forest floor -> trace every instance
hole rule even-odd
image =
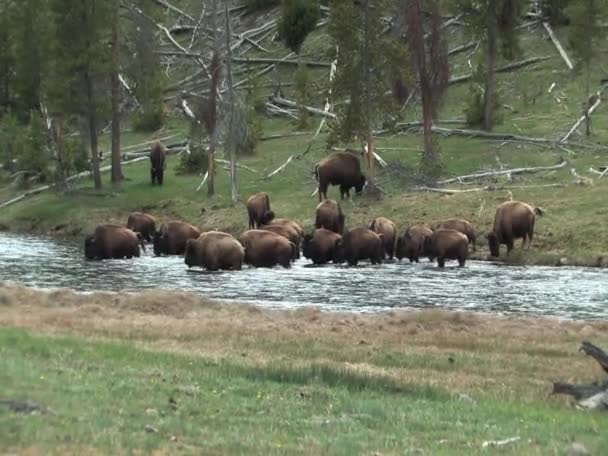
[[[600,454],[608,443],[607,415],[576,410],[566,397],[550,396],[552,381],[590,382],[604,376],[597,365],[576,350],[582,340],[608,345],[606,322],[575,322],[553,319],[507,318],[438,311],[396,311],[377,314],[327,313],[311,307],[293,311],[272,311],[241,304],[215,303],[195,295],[152,291],[141,294],[77,294],[67,291],[44,292],[6,285],[0,289],[0,378],[3,400],[32,400],[49,408],[51,413],[19,414],[0,403],[0,448],[3,453],[46,454],[106,454],[110,453],[185,454],[482,454],[499,450],[488,441],[515,440],[499,448],[502,454],[564,454],[571,441],[581,442],[592,454]]]

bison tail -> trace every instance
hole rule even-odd
[[[314,175],[317,182],[319,182],[319,164],[316,164],[314,168]]]
[[[136,233],[138,240],[139,246],[142,248],[143,252],[146,252],[145,244],[145,240],[143,235],[139,232]]]
[[[543,208],[539,207],[535,207],[534,209],[534,213],[537,215],[542,216],[545,214],[545,210]]]

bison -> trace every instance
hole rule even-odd
[[[162,225],[159,231],[155,233],[153,241],[154,245],[154,252],[156,256],[167,255],[181,255],[185,253],[186,244],[189,239],[197,239],[201,233],[199,229],[188,223],[177,221],[173,221]]]
[[[136,232],[141,233],[143,237],[147,242],[151,242],[153,237],[156,230],[156,221],[154,217],[148,214],[140,212],[134,212],[129,214],[127,222],[126,227]]]
[[[294,257],[293,258],[294,260],[300,258],[300,251],[301,239],[300,232],[294,227],[287,224],[278,224],[272,223],[269,225],[264,225],[259,228],[261,230],[269,231],[284,237],[295,245]]]
[[[166,168],[166,149],[160,142],[156,142],[152,147],[150,152],[151,170],[151,176],[152,186],[156,183],[159,185],[163,185],[164,171]]]
[[[461,218],[450,218],[438,224],[435,229],[452,229],[460,232],[464,234],[468,237],[469,241],[472,246],[474,252],[476,249],[476,232],[475,228],[472,223],[465,219]]]
[[[211,271],[222,270],[241,270],[244,257],[244,249],[240,243],[232,236],[226,233],[214,231],[202,233],[198,239],[188,239],[186,243],[184,262],[189,268],[193,266],[199,266]]]
[[[360,260],[364,260],[369,259],[372,264],[381,264],[384,256],[383,234],[378,234],[367,228],[355,228],[344,234],[344,252],[346,261],[352,266],[356,266]]]
[[[425,250],[425,243],[427,238],[432,238],[433,232],[428,226],[421,224],[417,224],[408,228],[402,237],[398,240],[396,256],[400,260],[404,258],[408,258],[410,262],[419,262],[420,257],[429,255]]]
[[[469,240],[466,235],[458,231],[450,229],[438,229],[433,232],[432,237],[425,239],[425,249],[428,254],[430,259],[436,258],[439,269],[445,267],[445,260],[453,259],[458,260],[460,267],[464,267],[467,260]]]
[[[303,253],[305,257],[313,261],[314,264],[324,264],[330,261],[334,263],[340,263],[344,261],[344,248],[342,236],[330,230],[323,228],[315,229],[313,233],[304,235],[303,242]]]
[[[271,222],[275,215],[271,209],[269,195],[264,192],[259,192],[249,197],[246,204],[249,220],[249,229],[257,228],[262,225],[265,225]]]
[[[89,260],[95,260],[131,258],[140,256],[140,246],[145,251],[142,235],[120,225],[106,224],[96,226],[94,234],[85,238],[84,245],[84,249],[85,257]]]
[[[522,249],[526,244],[526,240],[529,248],[534,236],[535,215],[543,215],[542,209],[517,201],[509,201],[500,205],[497,209],[495,215],[493,229],[487,236],[491,255],[495,257],[499,256],[500,244],[506,244],[507,248],[508,255],[514,247],[514,243],[515,239],[522,238]]]
[[[275,233],[268,231],[255,229],[246,231],[240,236],[239,241],[245,250],[244,262],[255,267],[272,267],[276,265],[280,265],[288,269],[291,265],[291,262],[295,255],[295,245],[287,239]]]
[[[327,192],[329,185],[336,185],[340,186],[341,200],[346,196],[350,197],[350,188],[354,187],[357,194],[361,194],[366,182],[366,176],[362,174],[359,159],[354,153],[346,152],[336,152],[321,160],[315,167],[315,175],[319,184],[318,188],[319,200],[327,199]]]
[[[383,217],[378,217],[371,222],[369,228],[376,233],[383,235],[383,240],[384,250],[388,258],[392,260],[396,252],[396,247],[398,239],[398,231],[395,223],[388,219]]]
[[[325,228],[341,235],[344,230],[345,217],[342,211],[340,204],[334,200],[328,199],[319,203],[316,209],[315,228]]]

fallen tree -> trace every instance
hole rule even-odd
[[[501,73],[508,72],[551,59],[553,57],[547,56],[541,57],[534,57],[530,58],[520,61],[512,63],[496,69],[496,73]],[[466,82],[470,81],[473,77],[472,73],[465,75],[459,76],[449,79],[448,83],[449,85]]]
[[[534,173],[544,171],[555,170],[566,167],[567,161],[563,160],[562,162],[556,165],[550,166],[526,167],[509,169],[497,171],[491,171],[475,173],[456,177],[437,182],[439,184],[446,184],[471,180],[481,179],[489,177],[493,177],[518,174]]]
[[[464,189],[448,189],[429,187],[418,187],[413,190],[420,192],[432,192],[446,194],[450,195],[457,194],[470,193],[488,191],[498,191],[518,189],[537,188],[548,188],[555,187],[562,188],[566,186],[565,184],[557,184],[524,185],[518,186],[500,186],[490,185],[478,188]]]
[[[553,387],[552,394],[562,394],[572,396],[577,402],[577,406],[581,408],[596,410],[608,410],[608,379],[601,383],[581,384],[573,384],[561,382],[554,382]],[[583,341],[581,345],[580,349],[584,354],[591,357],[597,362],[604,372],[608,374],[608,354],[598,347],[589,342]]]

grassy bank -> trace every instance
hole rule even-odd
[[[481,447],[484,441],[520,437],[519,441],[503,450],[511,454],[562,454],[569,441],[580,441],[595,455],[607,444],[605,415],[574,410],[565,398],[548,397],[553,380],[589,381],[603,376],[593,362],[575,351],[583,338],[607,345],[606,323],[577,323],[543,319],[501,319],[461,313],[429,312],[394,312],[376,315],[328,314],[312,308],[291,312],[268,311],[241,305],[218,305],[193,295],[152,292],[141,295],[78,295],[61,291],[48,294],[24,288],[0,288],[0,379],[5,397],[37,400],[51,408],[54,415],[17,415],[0,405],[0,447],[7,451],[28,451],[32,454],[123,453],[136,452],[228,454],[274,454],[487,454]]]

